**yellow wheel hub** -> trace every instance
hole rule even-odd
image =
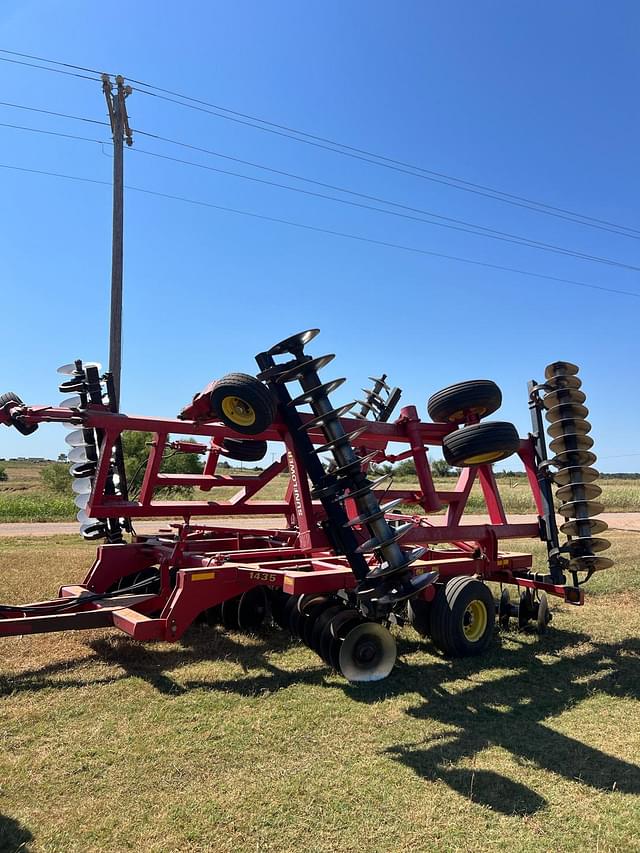
[[[255,423],[256,417],[255,412],[253,408],[250,404],[238,397],[232,396],[228,396],[223,399],[221,405],[222,410],[227,419],[233,423],[245,427],[250,426]]]
[[[481,600],[473,600],[467,607],[463,615],[463,629],[465,637],[469,642],[476,642],[480,640],[484,634],[488,621],[488,616],[486,606]]]

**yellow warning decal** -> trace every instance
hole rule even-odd
[[[211,571],[209,572],[205,572],[191,575],[194,582],[197,581],[211,580],[215,578],[215,572]]]
[[[294,587],[294,579],[290,577],[286,576],[284,579],[283,584],[283,588],[293,589]]]

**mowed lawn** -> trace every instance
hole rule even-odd
[[[640,533],[611,533],[616,567],[593,580],[585,608],[556,605],[551,630],[542,638],[531,632],[497,634],[489,652],[479,659],[447,660],[410,630],[399,633],[399,663],[387,681],[355,687],[330,672],[310,650],[270,627],[251,637],[195,625],[180,644],[137,644],[113,630],[0,639],[0,851],[372,851],[640,851]],[[1,600],[13,603],[52,595],[60,582],[81,580],[95,549],[68,536],[45,540],[0,540]]]

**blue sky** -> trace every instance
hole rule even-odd
[[[128,4],[119,21],[95,3],[7,0],[1,9],[2,47],[113,72],[434,170],[637,229],[640,192],[637,43],[640,30],[640,7],[634,2],[446,2],[200,2]],[[342,399],[358,393],[366,377],[385,370],[424,415],[427,396],[445,385],[467,378],[492,378],[504,389],[501,417],[528,431],[526,382],[559,357],[580,364],[601,471],[640,470],[638,367],[639,299],[387,248],[131,192],[126,197],[123,411],[173,416],[208,380],[231,371],[255,372],[254,354],[294,331],[318,325],[323,331],[311,350],[338,353],[326,376],[348,375]],[[107,361],[111,201],[109,188],[0,168],[3,189],[0,384],[32,402],[57,402],[55,366],[78,357]],[[564,221],[308,146],[134,92],[127,103],[132,127],[447,216],[638,266],[638,240]],[[417,248],[640,293],[640,273],[368,211],[150,157],[142,149],[227,169],[230,163],[133,134],[134,149],[125,153],[127,184]],[[110,147],[0,127],[0,163],[110,181]],[[4,101],[105,120],[100,84],[0,61]],[[107,129],[0,106],[0,121],[108,140]],[[60,430],[50,426],[27,440],[10,430],[0,432],[0,456],[57,454],[63,446]],[[238,165],[237,171],[264,178],[261,171]]]

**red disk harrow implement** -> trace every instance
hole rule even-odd
[[[114,410],[112,380],[95,364],[78,361],[59,369],[66,377],[59,390],[73,395],[58,406],[27,406],[13,392],[0,396],[0,421],[28,435],[44,422],[62,423],[71,430],[66,438],[81,535],[101,541],[95,561],[83,582],[62,587],[56,599],[21,605],[0,605],[0,636],[114,626],[138,640],[177,640],[198,617],[232,630],[255,630],[268,617],[297,636],[351,682],[384,679],[392,670],[397,652],[389,626],[410,624],[448,655],[477,655],[489,644],[497,617],[504,628],[514,616],[521,628],[533,619],[542,631],[549,621],[548,594],[580,606],[584,599],[582,583],[612,562],[598,554],[610,544],[597,536],[607,527],[597,516],[601,511],[585,398],[576,365],[559,361],[546,368],[544,383],[529,382],[532,433],[521,439],[511,423],[483,420],[500,408],[501,390],[490,380],[465,381],[436,393],[428,401],[429,422],[422,422],[414,405],[405,406],[394,421],[390,419],[402,393],[377,377],[360,401],[335,407],[329,398],[345,380],[322,381],[318,374],[334,356],[311,357],[304,351],[317,329],[290,337],[257,356],[259,375],[231,374],[208,385],[174,420],[127,415]],[[524,466],[539,516],[535,522],[511,524],[505,512],[491,464],[516,453]],[[128,485],[123,453],[123,432],[152,433],[151,449],[135,497]],[[441,447],[447,463],[462,470],[453,488],[436,490],[427,455],[430,447]],[[205,454],[202,474],[165,474],[161,468],[166,451]],[[255,462],[265,457],[269,441],[284,447],[278,459],[255,476],[230,474],[221,458]],[[393,471],[372,480],[374,466],[410,459],[415,463],[418,486],[393,488]],[[547,565],[535,571],[531,555],[511,552],[504,541],[523,538],[541,539],[547,546]],[[465,523],[465,507],[477,479],[488,509],[489,523]],[[151,535],[136,535],[134,525],[139,518],[179,518]],[[261,489],[287,472],[284,497],[259,500]],[[175,487],[187,487],[200,499],[167,499]],[[232,516],[262,517],[254,527],[229,521]],[[555,488],[564,522],[558,529],[553,494]],[[547,455],[543,417],[547,417],[551,456]],[[503,586],[497,603],[487,581]],[[269,530],[262,522],[271,515],[280,520]],[[218,497],[220,486],[232,492],[226,500]]]

